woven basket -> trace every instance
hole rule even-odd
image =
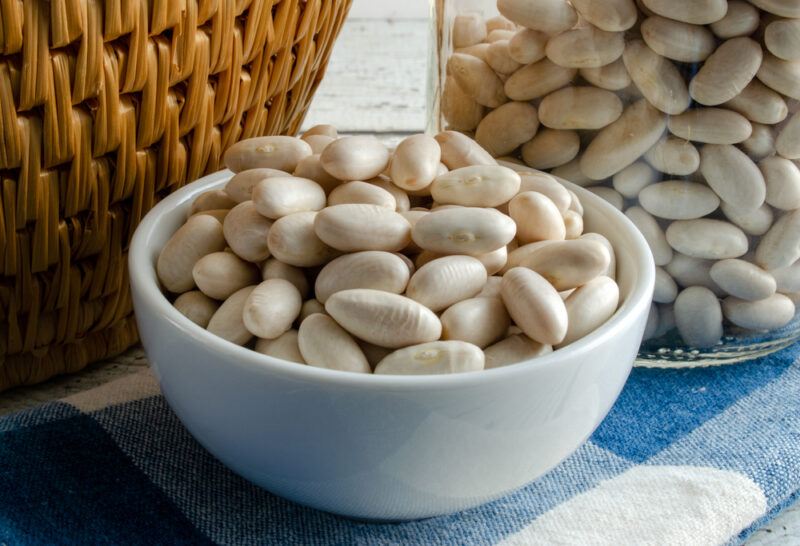
[[[351,0],[0,0],[0,390],[16,385],[37,383],[62,372],[75,372],[91,362],[120,353],[137,341],[126,269],[126,250],[135,226],[156,201],[185,183],[218,169],[223,151],[237,140],[263,134],[296,133],[323,71]]]

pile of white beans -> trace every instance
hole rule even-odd
[[[544,172],[521,173],[499,165],[477,143],[460,133],[444,132],[434,137],[418,134],[404,139],[393,152],[372,136],[339,137],[332,126],[316,126],[299,138],[283,136],[259,137],[234,144],[225,155],[225,164],[236,173],[223,188],[206,192],[194,200],[188,219],[165,244],[157,260],[157,275],[165,290],[176,296],[173,304],[186,317],[217,336],[274,357],[318,367],[361,373],[396,374],[440,374],[495,368],[547,354],[590,333],[614,315],[619,301],[614,250],[603,235],[583,232],[583,207],[575,195]]]
[[[448,128],[470,134],[495,157],[514,155],[531,167],[544,170],[588,188],[624,212],[648,240],[658,267],[656,288],[646,338],[660,337],[676,327],[686,344],[703,349],[720,343],[726,320],[737,329],[764,331],[782,327],[793,319],[800,296],[800,46],[800,0],[496,0],[500,15],[486,20],[474,13],[457,14],[450,29],[454,51],[447,61],[440,107]]]

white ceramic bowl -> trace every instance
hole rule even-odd
[[[159,289],[154,266],[158,253],[173,232],[184,222],[192,200],[201,192],[222,186],[232,173],[221,172],[203,178],[164,199],[141,221],[131,245],[129,259],[133,297],[142,342],[168,403],[194,437],[233,471],[274,493],[307,506],[355,518],[386,520],[405,520],[455,512],[498,498],[541,476],[580,446],[605,417],[624,385],[642,337],[654,285],[654,264],[644,239],[623,215],[590,192],[570,184],[584,204],[586,229],[604,234],[616,248],[622,303],[616,314],[598,330],[565,348],[538,359],[487,371],[437,376],[377,376],[334,371],[282,361],[233,344],[207,333],[177,312]]]

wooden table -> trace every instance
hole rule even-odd
[[[330,62],[327,75],[306,118],[305,127],[320,123],[329,123],[339,128],[341,133],[374,133],[387,142],[395,143],[405,135],[423,131],[426,125],[427,49],[428,25],[424,19],[350,19],[345,25]],[[40,386],[16,389],[0,395],[0,415],[37,405],[97,386],[140,369],[148,364],[141,348],[134,348],[123,355],[91,366],[82,373],[52,380]],[[748,546],[785,546],[800,545],[800,505],[795,505],[759,531],[747,542]]]

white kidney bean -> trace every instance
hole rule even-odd
[[[297,323],[301,324],[305,319],[314,314],[319,313],[323,314],[327,314],[324,307],[318,300],[314,299],[310,299],[303,302],[300,313],[297,320]]]
[[[699,168],[700,162],[700,155],[696,148],[689,142],[678,138],[667,137],[661,140],[645,153],[644,158],[653,168],[666,174],[682,176],[688,175],[695,172]]]
[[[720,200],[714,192],[706,186],[698,183],[671,180],[650,185],[643,189],[639,195],[640,206],[656,217],[675,220],[685,220],[701,218],[711,213],[719,207]]]
[[[267,168],[257,168],[239,172],[232,177],[225,185],[224,190],[229,197],[237,203],[252,200],[252,188],[261,181],[271,177],[284,177],[290,174],[283,171]]]
[[[705,61],[703,65],[691,80],[689,91],[692,98],[701,104],[712,106],[719,105],[734,98],[742,92],[755,76],[762,62],[762,53],[761,46],[752,39],[745,37],[737,37],[723,42]]]
[[[772,224],[774,216],[771,208],[765,204],[758,208],[753,210],[742,210],[723,202],[721,204],[721,210],[729,220],[743,230],[746,234],[758,236],[763,235],[768,231]]]
[[[407,297],[378,290],[364,289],[350,289],[335,293],[326,301],[325,310],[347,331],[359,338],[382,347],[395,348],[434,341],[440,338],[442,329],[440,320],[432,311],[423,305]]]
[[[481,262],[475,258],[468,256],[446,256],[431,261],[421,266],[409,280],[406,292],[407,297],[420,303],[435,312],[443,310],[458,302],[476,295],[485,285],[487,278],[487,271]]]
[[[605,276],[599,276],[576,289],[566,298],[565,302],[568,318],[568,327],[566,335],[560,346],[567,345],[582,338],[598,328],[610,318],[616,311],[619,301],[619,288],[614,280]]]
[[[447,62],[447,70],[455,79],[463,91],[479,104],[492,108],[500,106],[508,100],[504,91],[504,85],[502,81],[485,61],[471,55],[460,53],[454,53]]]
[[[296,287],[287,280],[277,278],[264,281],[254,288],[245,302],[243,310],[243,321],[246,327],[254,336],[264,339],[274,339],[290,329],[293,323],[300,313],[302,304],[302,298]]]
[[[404,292],[409,281],[410,275],[409,269],[404,260],[394,253],[378,251],[363,251],[338,257],[325,265],[316,278],[315,289],[316,298],[323,304],[334,293],[343,290],[357,288],[368,288],[400,294]]]
[[[547,280],[557,290],[567,290],[578,287],[603,274],[608,270],[610,263],[610,254],[605,245],[598,241],[590,239],[575,239],[564,241],[554,241],[549,244],[541,246],[527,253],[525,257],[520,260],[519,265],[526,267],[536,272]]]
[[[531,64],[540,60],[546,56],[545,47],[549,38],[546,33],[525,28],[517,31],[509,41],[508,48],[510,57],[517,62],[523,65]]]
[[[554,203],[546,195],[533,191],[526,191],[520,193],[509,202],[509,215],[516,224],[516,235],[518,240],[523,243],[529,243],[544,240],[562,240],[566,238],[566,228],[562,214]]]
[[[775,135],[771,127],[757,123],[752,123],[752,131],[751,136],[740,144],[743,151],[753,160],[757,161],[773,154],[776,148]]]
[[[758,10],[750,3],[743,0],[728,0],[728,7],[727,12],[723,18],[710,24],[710,27],[716,36],[722,39],[726,39],[735,37],[748,35],[754,32],[758,28],[760,19]]]
[[[195,283],[201,292],[208,296],[217,300],[224,300],[240,289],[255,284],[258,280],[258,270],[250,263],[229,252],[220,251],[208,254],[198,260],[193,267],[192,272]]]
[[[539,121],[536,108],[527,102],[507,102],[487,114],[478,124],[475,134],[475,140],[485,149],[494,156],[500,156],[510,153],[533,138],[539,127]]]
[[[435,138],[439,145],[441,150],[441,162],[449,169],[454,169],[474,165],[492,165],[497,163],[493,157],[476,142],[465,135],[454,131],[444,131],[437,134]],[[444,173],[437,171],[437,175]]]
[[[705,27],[658,16],[650,16],[642,22],[640,30],[645,43],[656,53],[664,57],[683,63],[696,63],[704,61],[714,50],[716,44],[713,34]]]
[[[474,256],[488,253],[508,244],[516,235],[516,225],[512,219],[493,209],[469,207],[460,207],[442,210],[438,209],[420,218],[414,226],[412,233],[413,240],[421,248],[444,254],[464,254]]]
[[[446,204],[453,204],[471,207],[495,207],[507,202],[519,192],[521,181],[520,175],[513,170],[499,165],[484,165],[458,168],[436,177],[431,186],[431,195],[437,203]]]
[[[511,32],[507,39],[502,39],[492,42],[486,52],[486,61],[494,71],[500,74],[511,74],[523,65],[517,62],[511,57],[509,47],[509,39],[515,34]]]
[[[487,35],[487,26],[479,14],[473,13],[471,14],[465,14],[457,15],[454,19],[452,29],[452,37],[453,47],[459,48],[474,45],[483,41]]]
[[[659,266],[664,266],[670,263],[673,256],[673,252],[671,247],[667,241],[665,234],[653,216],[640,207],[630,207],[625,211],[625,215],[631,220],[644,237],[654,257],[655,264]]]
[[[244,201],[230,210],[222,225],[225,239],[228,245],[238,256],[247,261],[256,262],[269,258],[270,252],[267,241],[273,222],[257,212],[254,201]]]
[[[510,318],[502,301],[497,297],[476,297],[463,300],[447,308],[441,316],[442,328],[442,339],[466,341],[483,349],[503,338],[511,323]]]
[[[392,180],[398,187],[407,190],[418,190],[429,186],[437,175],[442,153],[439,142],[427,135],[413,135],[404,139],[398,146],[391,161],[390,172]]]
[[[791,19],[789,20],[777,20],[773,21],[766,26],[764,37],[765,45],[772,54],[784,60],[791,61],[800,60],[800,21]]]
[[[734,144],[745,141],[752,134],[752,127],[749,121],[742,115],[732,111],[721,108],[696,108],[678,115],[670,117],[667,123],[670,132],[683,139],[698,142],[716,144]]]
[[[800,259],[800,209],[784,214],[774,223],[767,233],[763,236],[756,249],[755,260],[757,264],[768,270],[786,267]]]
[[[758,165],[766,183],[766,203],[779,210],[792,210],[800,208],[800,169],[791,161],[778,156],[771,156],[760,161]]]
[[[580,237],[583,233],[583,219],[581,215],[575,211],[569,209],[563,216],[566,232],[566,239],[570,240]]]
[[[776,292],[777,287],[775,279],[770,273],[751,263],[741,259],[727,259],[716,262],[709,271],[711,277],[719,287],[732,296],[744,300],[753,301],[767,298]]]
[[[226,299],[212,316],[208,323],[207,330],[211,333],[226,340],[238,345],[245,345],[253,338],[252,333],[245,327],[243,316],[245,303],[250,294],[255,288],[255,286],[249,286],[239,290]]]
[[[700,171],[709,185],[723,201],[740,210],[753,210],[763,205],[766,195],[766,186],[763,175],[756,164],[743,152],[734,146],[730,145],[718,145],[708,144],[701,149],[701,156]]]
[[[273,220],[296,212],[317,211],[325,207],[326,201],[326,195],[322,187],[313,180],[291,176],[285,177],[271,177],[258,182],[252,189],[252,201],[259,214]]]
[[[713,219],[704,218],[691,220],[679,220],[672,223],[666,230],[666,238],[672,248],[681,253],[693,257],[707,259],[719,259],[734,258],[744,255],[748,249],[748,240],[746,235],[736,226],[727,222]]]
[[[316,367],[358,373],[371,373],[371,368],[366,357],[357,343],[352,336],[327,315],[317,313],[310,316],[301,323],[298,332],[298,344],[301,355],[307,364]]]
[[[612,91],[620,91],[631,85],[631,79],[627,71],[621,58],[611,63],[602,67],[590,68],[581,68],[579,72],[582,78],[594,86]]]
[[[719,301],[714,293],[705,287],[695,286],[684,289],[675,300],[674,309],[675,323],[682,338],[690,346],[700,348],[707,348],[716,345],[720,340],[723,334],[722,311]]]
[[[475,256],[483,265],[488,275],[492,275],[502,270],[505,266],[507,262],[508,252],[507,247],[503,246],[496,250],[482,255]]]
[[[519,173],[521,178],[520,193],[530,191],[537,192],[544,195],[555,204],[560,213],[567,212],[572,201],[572,198],[568,190],[551,176],[545,173],[537,172],[524,171]]]
[[[800,18],[800,8],[794,0],[751,0],[751,3],[757,7],[769,13],[783,17],[794,18]]]
[[[544,128],[538,131],[534,137],[522,146],[521,151],[522,158],[527,165],[539,169],[548,169],[568,163],[576,157],[580,149],[580,137],[576,131]]]
[[[293,171],[299,161],[313,153],[310,145],[301,139],[288,136],[265,136],[242,140],[231,146],[224,154],[224,163],[231,170],[236,173],[250,169],[263,168],[275,169],[289,173]]]
[[[485,107],[479,104],[462,89],[454,77],[448,75],[443,86],[440,106],[442,114],[448,124],[449,128],[460,131],[473,131],[485,115]],[[402,185],[404,179],[403,175],[392,176]]]
[[[505,366],[528,360],[551,353],[553,349],[551,345],[540,343],[532,340],[523,334],[514,334],[488,347],[484,350],[485,360],[485,369],[491,369]]]
[[[370,183],[359,181],[352,181],[340,185],[332,190],[329,194],[327,204],[331,206],[347,204],[366,204],[375,205],[395,211],[397,207],[397,202],[393,195],[379,186]]]
[[[166,289],[171,292],[180,293],[186,292],[195,287],[195,283],[192,271],[195,264],[202,257],[213,252],[222,251],[225,247],[225,242],[222,226],[218,220],[208,215],[197,215],[189,218],[184,225],[179,228],[166,243],[160,253],[157,261],[156,268],[158,278]]]
[[[261,265],[261,270],[262,280],[266,280],[276,278],[284,279],[292,283],[297,289],[301,296],[305,298],[308,294],[309,286],[308,281],[303,270],[297,267],[286,264],[274,258],[270,258]]]
[[[800,63],[793,61],[787,61],[779,58],[769,53],[765,53],[757,75],[762,82],[775,91],[792,98],[800,100]]]
[[[690,99],[688,90],[681,74],[670,60],[657,54],[641,40],[634,40],[626,43],[623,57],[623,61],[633,81],[641,93],[652,106],[665,113],[675,115],[682,113],[689,107]]]
[[[299,347],[298,336],[298,330],[290,329],[274,339],[258,339],[255,345],[255,351],[272,357],[289,361],[301,364],[306,364]]]
[[[390,252],[399,251],[406,247],[410,241],[411,225],[401,214],[380,206],[367,204],[344,204],[329,207],[318,213],[314,223],[315,232],[320,239],[328,245],[342,251],[381,250]]]
[[[375,374],[392,375],[418,375],[460,373],[465,372],[484,370],[484,355],[480,348],[463,341],[450,340],[448,341],[435,341],[406,347],[392,352],[380,361],[375,368]]]
[[[577,14],[571,5],[566,0],[498,0],[497,9],[506,18],[524,27],[549,33],[554,33],[570,29],[576,24],[578,19]]]
[[[690,257],[682,254],[676,253],[673,258],[664,268],[680,287],[701,286],[707,288],[717,295],[723,295],[724,291],[714,282],[710,275],[710,270],[714,263],[713,261]]]
[[[722,307],[725,317],[737,326],[752,330],[770,330],[782,327],[789,323],[795,315],[795,306],[791,299],[784,295],[777,293],[769,297],[755,301],[748,301],[731,296],[723,300]]]
[[[314,228],[317,212],[299,212],[277,219],[269,230],[267,241],[271,254],[284,263],[299,267],[312,267],[325,264],[336,256],[338,252],[323,242],[316,234]]]
[[[197,290],[193,290],[182,294],[173,302],[176,309],[190,320],[202,328],[206,328],[211,318],[221,304]]]
[[[201,212],[215,210],[225,210],[233,208],[237,203],[226,193],[224,189],[218,189],[205,192],[197,197],[192,204],[189,214],[190,216]]]
[[[623,197],[631,199],[637,197],[642,190],[649,185],[654,183],[660,179],[659,174],[645,162],[637,161],[614,175],[612,179],[613,188],[619,192]]]
[[[594,26],[606,31],[623,31],[633,27],[637,19],[637,12],[635,3],[631,0],[611,0],[601,3],[591,0],[572,0],[573,7],[577,10],[578,14]]]
[[[727,11],[727,0],[642,0],[642,4],[648,9],[659,15],[680,21],[699,25],[710,24],[720,20],[724,17]]]
[[[650,307],[646,321],[643,336],[644,341],[655,338],[659,330],[660,322],[659,309],[658,311],[657,305],[653,304]]]
[[[537,62],[524,66],[512,74],[506,81],[503,88],[505,95],[510,99],[516,101],[529,101],[546,95],[566,85],[572,81],[577,73],[577,69],[559,66],[546,58]]]
[[[753,123],[770,124],[778,124],[788,116],[788,107],[782,96],[766,86],[759,81],[754,79],[737,95],[726,102],[724,106],[741,114]]]
[[[770,273],[776,281],[776,286],[778,292],[785,293],[795,293],[800,292],[800,262],[797,262],[789,266],[770,271]]]
[[[358,135],[340,138],[327,146],[320,156],[321,166],[332,176],[342,181],[367,180],[376,177],[385,170],[389,162],[389,152],[385,145],[372,136]]]
[[[521,267],[516,267],[509,270],[503,277],[501,295],[510,316],[529,338],[544,344],[556,345],[562,342],[567,334],[568,322],[567,310],[564,303],[555,288],[543,277],[532,270]]]
[[[319,124],[310,128],[303,133],[303,137],[314,135],[322,135],[327,136],[334,139],[338,137],[338,133],[337,129],[333,126],[328,124]]]
[[[599,129],[608,125],[618,119],[622,113],[623,109],[622,101],[615,94],[610,91],[593,87],[583,86],[573,87],[569,86],[549,94],[539,104],[539,118],[542,124],[553,129]]]
[[[560,66],[571,68],[598,68],[610,64],[619,58],[625,48],[624,33],[604,31],[591,25],[587,25],[571,29],[551,37],[546,46],[546,54],[549,59]]]
[[[618,192],[612,188],[610,188],[603,186],[594,186],[585,188],[590,192],[596,195],[611,205],[618,210],[622,211],[624,208],[624,197]]]
[[[301,160],[292,174],[294,176],[313,180],[319,184],[328,195],[331,191],[341,183],[341,181],[327,173],[322,166],[320,158],[320,154],[315,154]]]
[[[800,112],[795,112],[786,124],[782,126],[775,140],[775,148],[781,156],[791,159],[800,159]]]

